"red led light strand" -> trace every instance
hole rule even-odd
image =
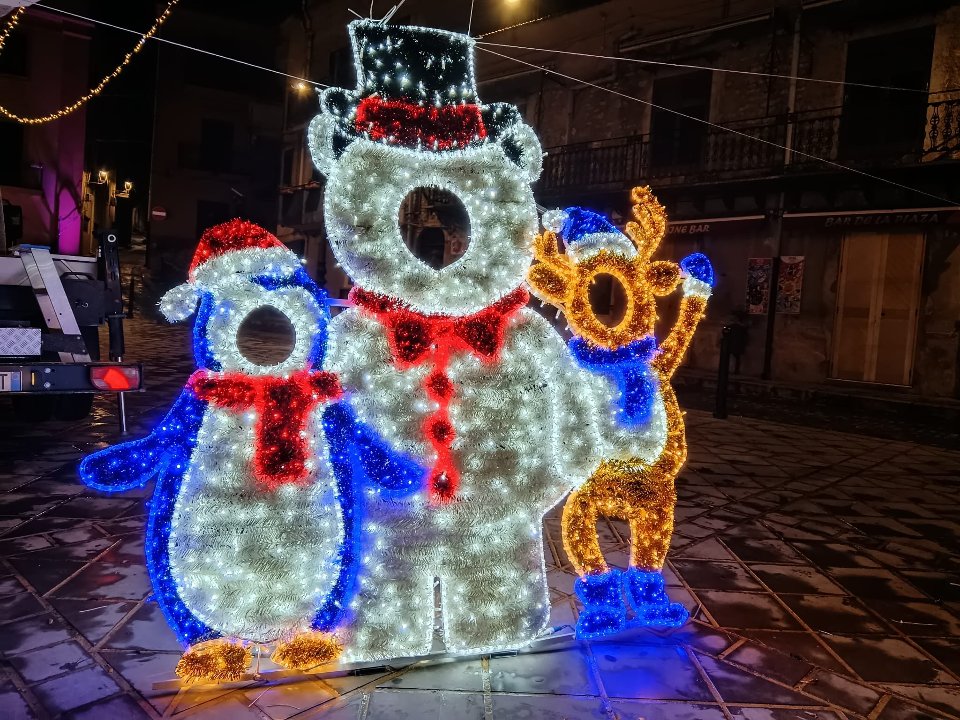
[[[240,219],[233,219],[204,231],[188,271],[189,277],[194,280],[197,268],[211,258],[219,256],[229,251],[256,248],[266,249],[286,247],[273,234],[253,222]]]
[[[411,147],[421,146],[429,149],[446,150],[456,147],[465,147],[478,140],[484,139],[488,135],[478,105],[465,105],[423,106],[403,100],[384,100],[377,95],[362,99],[356,108],[355,127],[358,132],[368,133],[371,139]]]
[[[529,301],[526,289],[518,288],[488,308],[469,316],[426,315],[415,311],[393,299],[355,287],[350,294],[350,299],[364,311],[377,319],[386,329],[393,362],[401,370],[429,361],[433,368],[422,383],[427,395],[439,408],[428,416],[422,426],[424,436],[438,456],[429,474],[429,487],[432,500],[441,504],[453,500],[459,484],[460,475],[450,448],[456,435],[449,413],[449,405],[455,394],[455,387],[446,372],[451,354],[456,350],[472,352],[487,364],[497,362],[503,344],[505,327],[508,319]]]
[[[200,369],[191,376],[187,384],[200,399],[236,412],[252,409],[256,411],[253,468],[258,484],[264,489],[273,491],[285,484],[304,485],[309,474],[307,464],[310,452],[307,446],[306,430],[309,414],[318,403],[338,399],[342,393],[338,378],[334,374],[323,371],[300,371],[287,377],[254,376],[237,373],[217,374]]]

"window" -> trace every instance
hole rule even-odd
[[[14,33],[8,37],[0,54],[0,74],[14,75],[24,77],[28,76],[28,63],[29,49],[27,37],[21,33]]]
[[[15,122],[0,121],[0,167],[0,185],[7,185],[18,186],[22,184],[24,132],[23,126]]]
[[[847,158],[876,157],[879,151],[894,159],[911,152],[918,152],[922,149],[928,97],[924,92],[906,92],[859,87],[847,85],[844,97],[840,137],[840,155]],[[917,29],[856,40],[848,44],[845,77],[847,82],[890,86],[926,90],[930,79],[934,34],[933,27]]]
[[[293,169],[295,156],[295,148],[289,147],[284,149],[282,157],[281,185],[287,187],[294,185]]]
[[[208,119],[203,119],[201,124],[200,163],[200,169],[216,172],[229,172],[233,165],[234,125],[227,121]]]
[[[231,210],[229,204],[224,202],[197,200],[197,208],[196,237],[200,237],[204,230],[231,219]]]
[[[707,127],[704,123],[663,110],[653,109],[651,116],[650,137],[651,167],[656,168],[699,165],[704,147]],[[654,80],[652,103],[706,121],[709,115],[712,75],[711,71],[698,71]]]

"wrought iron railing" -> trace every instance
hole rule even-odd
[[[581,189],[603,190],[650,179],[661,185],[739,179],[807,170],[821,166],[820,159],[847,164],[897,165],[960,159],[960,98],[928,104],[923,135],[918,131],[915,140],[874,146],[852,143],[850,132],[844,134],[842,108],[836,107],[798,113],[791,116],[770,116],[708,126],[699,135],[691,134],[689,141],[695,143],[694,158],[674,159],[656,151],[654,139],[648,134],[572,144],[547,149],[539,190],[548,192]],[[788,158],[786,148],[788,143],[792,150]]]

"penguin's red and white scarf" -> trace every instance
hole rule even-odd
[[[198,370],[189,378],[188,385],[198,398],[217,406],[240,412],[252,409],[256,411],[253,468],[258,485],[265,490],[275,490],[285,484],[304,485],[309,475],[307,464],[309,453],[306,429],[310,412],[320,403],[340,399],[342,391],[338,378],[332,372],[303,370],[286,377],[256,376],[239,373],[220,373]]]
[[[350,294],[350,299],[363,311],[378,320],[386,330],[394,365],[402,370],[428,361],[433,367],[422,383],[427,395],[439,405],[438,409],[427,417],[423,425],[423,433],[438,456],[429,474],[430,498],[439,504],[454,500],[460,476],[452,455],[451,446],[455,438],[455,432],[449,414],[449,404],[456,390],[446,371],[451,354],[456,351],[471,351],[485,363],[497,363],[504,341],[504,333],[508,320],[529,301],[529,296],[525,288],[518,288],[492,305],[470,316],[428,315],[419,313],[395,299],[355,287]]]

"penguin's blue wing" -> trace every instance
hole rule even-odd
[[[106,492],[116,492],[128,490],[142,486],[154,476],[161,476],[169,469],[174,473],[186,466],[196,441],[206,404],[189,389],[185,388],[163,420],[151,434],[142,439],[123,443],[97,452],[84,458],[78,468],[81,480],[89,487]]]
[[[376,486],[382,496],[401,497],[415,492],[423,486],[427,471],[411,459],[393,451],[370,427],[359,421],[346,402],[340,402],[328,407],[324,412],[323,421],[343,516],[344,539],[339,552],[340,574],[315,616],[312,625],[315,630],[332,631],[337,627],[352,597],[359,565],[361,541],[362,499],[361,486]]]

